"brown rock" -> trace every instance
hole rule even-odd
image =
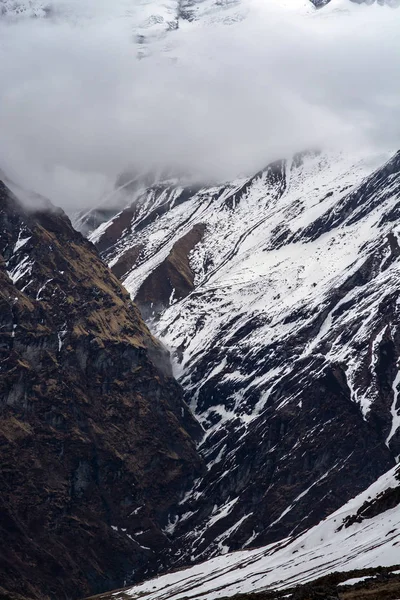
[[[135,299],[138,304],[145,315],[157,313],[168,305],[170,299],[173,293],[174,299],[181,299],[187,296],[194,288],[194,274],[190,266],[189,259],[189,255],[191,251],[203,238],[206,227],[202,222],[194,226],[190,231],[175,243],[166,259],[149,275],[140,288]]]

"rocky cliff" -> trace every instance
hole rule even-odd
[[[182,398],[181,388],[172,377],[168,353],[149,332],[138,311],[117,279],[101,261],[93,245],[76,232],[63,212],[45,203],[33,211],[25,209],[4,184],[0,183],[0,445],[2,460],[0,475],[0,573],[1,585],[10,592],[40,599],[77,598],[118,586],[157,569],[157,553],[164,548],[166,538],[161,530],[171,509],[202,468],[193,440],[201,432]]]

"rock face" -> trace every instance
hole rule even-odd
[[[39,599],[76,598],[116,587],[157,569],[159,552],[165,547],[167,539],[161,528],[166,525],[168,513],[203,469],[193,441],[202,432],[182,399],[182,390],[172,377],[168,353],[149,332],[138,311],[117,279],[101,261],[93,246],[73,229],[67,217],[49,205],[30,213],[23,208],[4,184],[0,183],[0,442],[2,461],[0,476],[0,577],[2,586],[12,592]]]
[[[315,7],[317,8],[321,8],[323,7],[331,1],[332,0],[310,0]]]
[[[400,213],[400,153],[390,159],[307,153],[274,163],[251,177],[220,186],[192,191],[173,186],[144,191],[129,209],[135,214],[121,237],[107,248],[102,242],[121,214],[91,234],[111,267],[132,248],[141,248],[121,277],[132,296],[146,303],[152,329],[172,348],[176,372],[193,410],[207,431],[200,448],[208,468],[171,518],[167,531],[172,541],[171,564],[184,564],[189,556],[201,559],[231,550],[257,546],[294,535],[320,521],[394,465],[400,453],[399,382],[400,333],[399,324],[400,254],[398,217]],[[193,289],[176,295],[167,264],[177,248],[183,248],[188,237],[199,224],[206,224],[202,237],[185,255],[193,277]]]

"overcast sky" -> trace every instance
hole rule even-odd
[[[142,8],[139,0],[53,0],[53,17],[42,19],[0,17],[0,168],[21,184],[48,197],[70,211],[96,202],[113,184],[118,173],[130,165],[144,171],[159,163],[181,168],[208,178],[226,178],[257,169],[272,159],[319,143],[374,152],[400,148],[400,10],[377,6],[358,6],[346,0],[334,0],[322,11],[310,10],[305,0],[244,0],[228,12],[216,14],[162,35],[165,23],[149,18],[149,12],[173,19],[175,0],[154,0]],[[146,57],[139,61],[137,38],[144,21],[150,26]],[[221,22],[228,17],[230,24]]]

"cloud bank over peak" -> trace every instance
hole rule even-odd
[[[95,203],[112,188],[117,175],[131,164],[140,172],[162,165],[192,173],[208,179],[228,178],[256,169],[278,156],[324,143],[345,148],[396,148],[400,146],[400,17],[387,7],[359,5],[345,0],[334,0],[317,12],[307,0],[276,1],[244,0],[218,8],[209,0],[200,4],[196,20],[180,19],[175,2],[94,1],[56,0],[43,18],[16,18],[15,14],[0,18],[0,166],[11,178],[71,210]]]

